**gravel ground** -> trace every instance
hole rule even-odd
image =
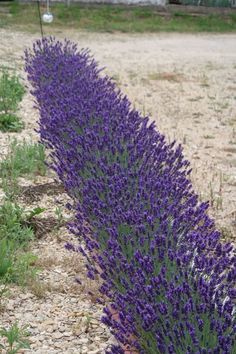
[[[236,35],[143,34],[106,34],[82,33],[66,30],[62,32],[58,30],[52,33],[60,38],[66,37],[77,42],[80,47],[89,47],[96,58],[131,101],[142,113],[147,114],[156,122],[157,127],[170,141],[175,139],[184,146],[185,155],[191,162],[193,170],[192,179],[195,189],[203,200],[209,200],[211,205],[210,214],[214,216],[217,226],[223,231],[222,238],[236,242],[236,44]],[[41,267],[39,283],[24,291],[17,287],[12,287],[10,296],[1,315],[1,322],[4,327],[18,320],[19,324],[27,324],[30,332],[31,349],[24,352],[40,354],[104,353],[105,348],[114,340],[107,329],[99,322],[102,312],[101,306],[95,303],[94,297],[87,294],[91,291],[96,295],[97,285],[86,280],[84,262],[80,255],[71,255],[62,247],[71,237],[63,227],[58,231],[46,232],[39,240],[32,245],[32,252],[39,256],[38,262]],[[31,45],[36,38],[33,34],[0,29],[0,64],[15,68],[24,79],[22,55],[25,48]],[[10,138],[38,140],[34,130],[37,126],[37,113],[33,108],[33,100],[27,93],[21,104],[20,114],[27,127],[20,133],[0,134],[0,160],[7,152]],[[22,198],[21,204],[29,208],[33,206],[46,206],[47,211],[41,218],[55,217],[55,210],[58,206],[62,208],[67,198],[63,192],[50,193],[46,190],[31,200]],[[53,183],[53,175],[29,181],[22,179],[20,184],[32,186]],[[82,280],[82,286],[75,282],[76,275]],[[64,217],[69,217],[65,210]]]

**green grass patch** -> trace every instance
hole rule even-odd
[[[8,177],[14,175],[16,178],[20,176],[27,175],[46,175],[46,168],[45,161],[46,157],[45,152],[45,148],[42,144],[30,142],[29,143],[25,142],[27,141],[19,142],[15,139],[10,146],[10,151],[7,157],[1,162],[0,167],[0,177],[4,176]]]
[[[18,246],[25,246],[34,238],[34,234],[33,230],[27,222],[27,218],[24,214],[23,209],[18,206],[17,204],[9,202],[10,201],[5,201],[0,207],[0,239],[3,239],[7,241],[12,242]]]
[[[22,349],[29,349],[30,347],[30,343],[27,338],[30,334],[29,333],[26,329],[26,327],[19,327],[17,322],[11,326],[7,329],[5,328],[1,328],[0,331],[0,337],[2,337],[4,345],[0,343],[0,348],[2,348],[6,354],[16,354],[22,352]]]
[[[22,100],[25,90],[23,86],[20,82],[19,77],[15,74],[10,74],[8,69],[3,67],[0,72],[0,130],[4,132],[15,132],[19,131],[23,128],[23,124],[20,119],[16,114],[18,107],[19,102]]]
[[[4,201],[0,208],[0,284],[14,283],[24,287],[36,277],[37,270],[34,266],[37,257],[28,252],[24,252],[28,249],[29,244],[34,238],[34,231],[31,224],[32,218],[42,212],[43,210],[39,208],[36,208],[27,213],[18,205],[9,201]]]
[[[39,143],[35,143],[31,142],[27,143],[27,141],[19,142],[15,139],[10,145],[10,150],[8,154],[4,160],[0,164],[0,170],[1,186],[4,191],[6,199],[13,201],[15,201],[20,192],[20,187],[18,182],[18,178],[22,176],[32,177],[38,175],[45,175],[47,168],[45,162],[46,158],[45,149],[43,145]]]
[[[0,285],[13,283],[23,287],[26,286],[36,278],[37,273],[37,269],[34,265],[37,259],[36,256],[28,252],[23,252],[22,250],[16,249],[16,244],[12,241],[6,240],[4,239],[0,241]]]
[[[24,126],[21,120],[17,115],[10,113],[4,113],[0,114],[0,130],[3,132],[18,132],[22,130]]]
[[[155,7],[108,5],[92,5],[72,4],[69,8],[64,4],[51,4],[51,10],[54,16],[54,21],[51,25],[44,24],[44,29],[45,33],[50,32],[49,28],[70,28],[82,30],[101,32],[137,32],[141,33],[146,32],[174,31],[179,32],[232,32],[236,30],[236,25],[235,14],[231,14],[227,16],[213,15],[209,15],[195,16],[190,14],[182,13],[169,14],[169,16],[162,16]],[[0,21],[6,21],[5,26],[14,26],[22,29],[36,32],[40,32],[38,14],[36,4],[19,4],[14,2],[9,5],[10,16],[4,19],[4,16],[0,14]],[[42,13],[46,10],[42,7]]]

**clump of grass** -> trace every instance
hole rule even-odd
[[[0,207],[0,239],[5,239],[10,242],[13,242],[20,246],[25,246],[34,238],[34,234],[32,228],[27,223],[27,218],[24,213],[22,208],[18,205],[9,201],[5,201]]]
[[[173,72],[161,72],[157,73],[153,72],[155,73],[150,73],[148,76],[149,79],[155,81],[159,80],[160,81],[166,81],[178,83],[179,82],[184,81],[184,78],[182,74],[181,73]]]
[[[25,90],[23,86],[19,81],[19,77],[15,74],[10,75],[9,71],[5,68],[2,68],[0,75],[0,130],[4,132],[18,132],[23,128],[23,124],[20,119],[16,114],[18,107],[19,102],[22,100]]]
[[[19,142],[15,139],[11,144],[9,153],[5,160],[0,164],[0,176],[6,175],[10,175],[14,174],[16,178],[17,177],[25,175],[25,174],[34,175],[40,174],[41,175],[45,175],[46,171],[45,158],[46,160],[45,149],[42,144],[30,142],[28,143],[24,140],[23,142]]]
[[[4,349],[5,354],[15,354],[19,353],[22,349],[28,349],[30,348],[30,344],[27,338],[29,335],[28,331],[27,331],[26,327],[24,327],[20,328],[17,323],[14,323],[9,329],[3,328],[0,329],[0,336],[5,339],[5,344],[0,344],[0,348]]]
[[[23,128],[23,124],[18,116],[14,114],[10,113],[1,113],[0,116],[0,130],[4,132],[18,132],[22,130]]]
[[[37,273],[37,269],[34,265],[37,259],[37,257],[29,252],[24,253],[21,249],[16,248],[17,243],[12,240],[1,239],[0,242],[0,285],[5,284],[14,283],[22,287],[26,286],[35,279]]]
[[[18,183],[18,177],[26,175],[30,176],[41,175],[46,175],[46,169],[45,158],[46,160],[45,149],[42,144],[32,142],[28,143],[25,141],[21,142],[21,143],[15,140],[11,143],[9,153],[5,159],[0,164],[0,177],[2,181],[1,185],[8,200],[14,200],[20,191],[20,187]]]
[[[36,208],[28,212],[26,212],[16,204],[9,201],[4,201],[3,205],[0,206],[0,284],[13,283],[17,284],[21,286],[25,286],[35,278],[38,270],[34,267],[37,257],[28,252],[24,252],[28,249],[29,242],[34,239],[34,233],[33,226],[31,223],[34,217],[44,211],[44,209]]]

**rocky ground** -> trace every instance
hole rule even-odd
[[[210,214],[214,216],[218,226],[222,231],[222,238],[236,242],[236,56],[235,35],[143,34],[107,34],[79,33],[67,30],[59,31],[52,33],[60,38],[66,37],[77,42],[80,47],[89,47],[101,65],[106,67],[105,71],[115,80],[123,92],[127,94],[133,105],[156,122],[158,128],[170,141],[174,139],[183,144],[186,157],[190,160],[193,168],[192,179],[194,186],[202,200],[209,200],[211,205]],[[71,238],[64,226],[58,228],[54,222],[56,207],[61,209],[64,221],[70,217],[64,208],[67,197],[55,181],[53,175],[48,173],[46,177],[37,177],[33,179],[21,179],[20,183],[24,186],[24,192],[19,202],[28,209],[37,206],[45,207],[46,211],[41,215],[46,227],[37,240],[32,245],[32,252],[38,256],[37,265],[41,268],[38,281],[33,283],[26,289],[11,287],[9,297],[1,314],[1,326],[7,326],[17,320],[20,325],[27,325],[30,333],[31,349],[26,353],[47,354],[61,353],[68,354],[76,353],[93,354],[104,353],[105,349],[114,340],[109,332],[100,322],[102,307],[95,302],[97,286],[87,280],[84,262],[80,255],[70,253],[64,249],[64,244]],[[31,45],[37,36],[33,34],[0,29],[0,65],[6,65],[17,70],[24,79],[22,54],[25,48]],[[25,129],[20,133],[0,134],[0,160],[6,155],[10,139],[39,139],[34,130],[37,126],[37,113],[33,108],[33,100],[27,92],[21,104],[20,114],[25,124]],[[82,286],[75,281],[76,276],[82,281]],[[47,220],[50,226],[50,219],[54,227],[48,227]]]

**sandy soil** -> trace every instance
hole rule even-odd
[[[67,31],[52,33],[61,38],[67,37],[78,43],[80,47],[89,47],[96,58],[121,89],[128,96],[135,107],[155,121],[158,129],[171,141],[175,139],[184,146],[185,155],[191,162],[193,170],[191,177],[195,188],[202,200],[209,200],[211,205],[210,212],[214,217],[218,226],[222,231],[222,238],[236,242],[236,35],[143,34],[98,34]],[[36,354],[66,353],[103,353],[103,348],[112,341],[107,332],[101,345],[100,337],[102,330],[97,321],[97,345],[89,347],[89,343],[93,342],[93,327],[83,334],[81,344],[74,332],[70,330],[71,323],[67,315],[70,292],[66,291],[66,295],[49,293],[46,305],[47,312],[53,305],[57,312],[40,319],[43,310],[33,295],[26,299],[29,303],[24,305],[21,311],[26,311],[30,306],[39,315],[39,323],[45,323],[43,335],[38,324],[29,316],[30,323],[34,322],[31,329],[35,339],[33,347]],[[15,68],[24,78],[22,55],[25,48],[30,45],[37,37],[32,34],[7,30],[0,30],[0,64]],[[35,253],[42,254],[42,263],[46,264],[57,247],[59,255],[57,260],[49,262],[54,273],[64,277],[63,284],[68,282],[68,270],[64,270],[63,259],[66,255],[64,250],[59,252],[63,247],[63,242],[68,236],[64,229],[60,241],[52,239],[51,234],[34,246]],[[37,139],[37,135],[33,130],[37,125],[37,113],[33,109],[33,102],[30,95],[26,95],[21,105],[20,113],[26,125],[26,129],[20,134],[0,134],[0,159],[5,156],[9,142],[9,137],[17,136],[18,138]],[[95,318],[99,317],[101,310],[84,297],[82,288],[79,295],[73,295],[74,306],[80,301],[82,308],[96,313]],[[4,315],[4,324],[10,319],[22,316],[14,296],[9,308]],[[47,328],[53,325],[49,323],[52,318],[56,324],[55,330],[51,329],[55,336],[55,341],[59,341],[59,346],[55,347],[49,337],[46,341]],[[45,197],[38,203],[47,204],[52,214],[55,209],[55,197]],[[60,341],[64,340],[60,333],[66,334],[73,342],[63,349],[60,347]],[[64,319],[66,328],[61,331],[58,323]],[[65,308],[59,302],[67,298]],[[63,196],[58,196],[59,202],[63,203]],[[44,182],[52,181],[49,176]],[[43,342],[45,349],[39,349]],[[77,346],[80,350],[72,351]],[[78,259],[82,266],[84,261]],[[51,277],[48,272],[46,278]]]

